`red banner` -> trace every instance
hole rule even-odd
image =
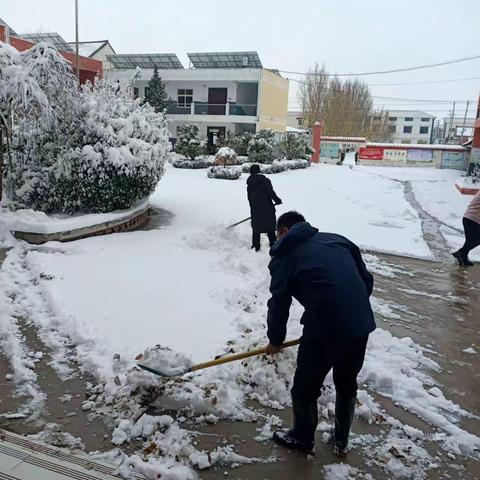
[[[359,157],[360,159],[369,160],[382,160],[383,158],[384,153],[384,149],[380,147],[361,147],[359,150]]]

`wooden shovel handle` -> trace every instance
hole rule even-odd
[[[266,353],[266,347],[258,349],[252,350],[245,352],[229,355],[224,356],[217,359],[193,365],[189,371],[194,371],[210,367],[243,359],[264,354]],[[284,342],[280,348],[282,349],[297,345],[300,343],[300,339]]]

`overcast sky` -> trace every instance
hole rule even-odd
[[[316,62],[323,63],[331,73],[364,72],[414,66],[480,54],[480,0],[206,0],[202,2],[195,0],[80,0],[80,41],[108,39],[117,53],[152,53],[175,52],[187,67],[185,52],[257,50],[264,66],[281,70],[304,72]],[[476,100],[480,92],[480,79],[439,83],[400,85],[391,84],[451,80],[480,76],[480,59],[436,68],[410,72],[362,77],[369,84],[373,95],[413,99],[454,100]],[[68,41],[74,41],[74,0],[2,0],[0,15],[18,33],[57,31]],[[403,102],[375,98],[376,103],[387,108],[422,109],[438,116],[446,115],[451,106],[443,103]],[[290,108],[295,107],[295,83],[291,81]],[[461,117],[465,110],[465,102],[458,104],[458,113]],[[301,77],[284,74],[293,78]]]

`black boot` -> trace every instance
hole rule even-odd
[[[289,448],[309,453],[313,452],[315,441],[315,433],[318,422],[318,415],[317,402],[301,402],[293,400],[292,404],[293,416],[293,428],[285,432],[275,432],[273,436],[274,441]]]
[[[465,266],[465,263],[464,258],[461,251],[460,250],[452,253],[453,257],[457,260],[459,265],[461,266]]]
[[[340,456],[344,456],[347,448],[350,431],[354,416],[356,400],[356,396],[350,397],[342,397],[337,391],[335,406],[335,419],[334,444],[335,453]]]

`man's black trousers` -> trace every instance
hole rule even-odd
[[[363,365],[368,337],[366,336],[341,341],[321,340],[310,338],[304,333],[299,348],[293,387],[291,391],[293,406],[294,424],[292,433],[298,440],[307,444],[313,443],[318,420],[317,400],[320,395],[324,380],[329,371],[333,368],[333,376],[336,392],[335,415],[335,429],[334,440],[338,447],[344,450],[347,446],[349,434],[354,414],[357,389],[357,377]]]
[[[468,258],[469,252],[480,245],[480,224],[470,219],[463,217],[463,223],[465,234],[465,243],[459,251],[464,258]]]
[[[261,243],[260,238],[261,240],[261,232],[254,230],[252,232],[252,246],[256,251],[260,250]],[[271,230],[273,231],[267,232],[271,248],[274,244],[275,244],[276,240],[275,230]]]

